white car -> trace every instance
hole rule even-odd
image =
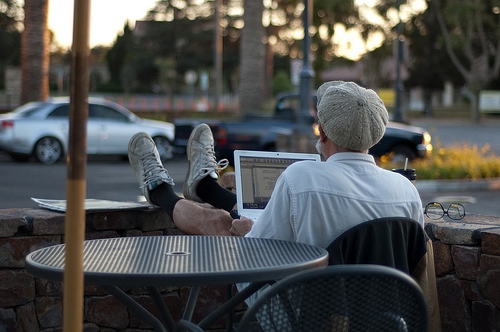
[[[53,164],[68,152],[69,117],[69,97],[57,97],[41,102],[31,102],[21,106],[9,113],[0,115],[0,151],[4,151],[18,161],[27,161],[33,156],[40,162],[46,164]],[[118,104],[98,98],[89,98],[89,109],[87,127],[87,154],[92,155],[127,155],[129,141],[133,135],[139,132],[146,132],[153,138],[157,146],[162,162],[173,157],[172,145],[175,133],[175,126],[171,123],[139,118],[131,112]]]

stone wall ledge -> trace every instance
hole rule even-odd
[[[172,221],[162,210],[153,208],[147,208],[139,210],[92,212],[86,213],[86,235],[92,238],[100,232],[106,232],[113,231],[119,233],[121,237],[125,233],[132,230],[144,232],[161,231],[170,231],[177,233],[175,226]],[[38,208],[26,208],[24,209],[0,209],[0,238],[24,235],[36,235],[64,234],[65,213]]]
[[[452,220],[447,218],[445,219],[433,220],[425,218],[427,232],[432,238],[448,244],[477,245],[481,242],[481,235],[496,233],[500,234],[500,217],[492,216],[467,214],[462,220]],[[489,239],[488,235],[485,239]],[[500,238],[496,238],[497,242]]]

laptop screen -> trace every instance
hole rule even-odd
[[[299,160],[296,159],[264,157],[241,157],[240,162],[242,189],[243,209],[264,209],[271,196],[273,190],[277,179],[286,168],[291,164]]]
[[[247,151],[237,150],[235,153],[235,167],[238,207],[239,212],[257,210],[263,210],[266,206],[271,196],[278,178],[288,166],[295,162],[306,160],[320,161],[319,155],[312,154],[276,152]]]

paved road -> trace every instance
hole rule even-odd
[[[35,203],[31,201],[30,197],[53,199],[66,199],[66,185],[67,169],[65,163],[60,163],[53,165],[42,165],[34,162],[30,163],[14,163],[5,155],[0,152],[0,208],[13,208],[36,207]],[[141,199],[142,194],[133,171],[128,162],[114,158],[98,159],[90,159],[87,168],[87,197],[92,198],[125,201],[137,201]],[[184,158],[168,162],[169,172],[176,182],[175,190],[181,193],[187,162]]]
[[[35,203],[31,201],[29,197],[64,199],[66,191],[66,166],[63,162],[55,165],[43,165],[35,163],[16,163],[4,154],[0,153],[0,208],[13,208],[36,207]],[[114,158],[89,159],[89,163],[87,167],[87,198],[94,198],[127,201],[137,201],[141,193],[133,172],[128,162]],[[412,124],[423,126],[431,132],[436,143],[444,145],[452,145],[456,143],[476,144],[481,147],[488,143],[496,154],[500,156],[500,118],[492,118],[480,125],[471,124],[466,121],[457,122],[453,121],[423,119],[413,121]],[[499,202],[500,191],[467,191],[458,190],[454,192],[438,193],[426,192],[420,194],[424,204],[431,201],[444,201],[455,200],[463,202],[467,211],[478,214],[493,215],[500,215],[500,206]],[[176,183],[175,191],[181,192],[187,164],[186,159],[177,159],[167,163],[166,167]]]

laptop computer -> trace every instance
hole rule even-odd
[[[319,154],[260,151],[234,150],[234,161],[236,184],[237,206],[238,214],[249,218],[256,221],[266,206],[270,198],[278,177],[292,163],[305,160],[320,161],[321,159]]]

